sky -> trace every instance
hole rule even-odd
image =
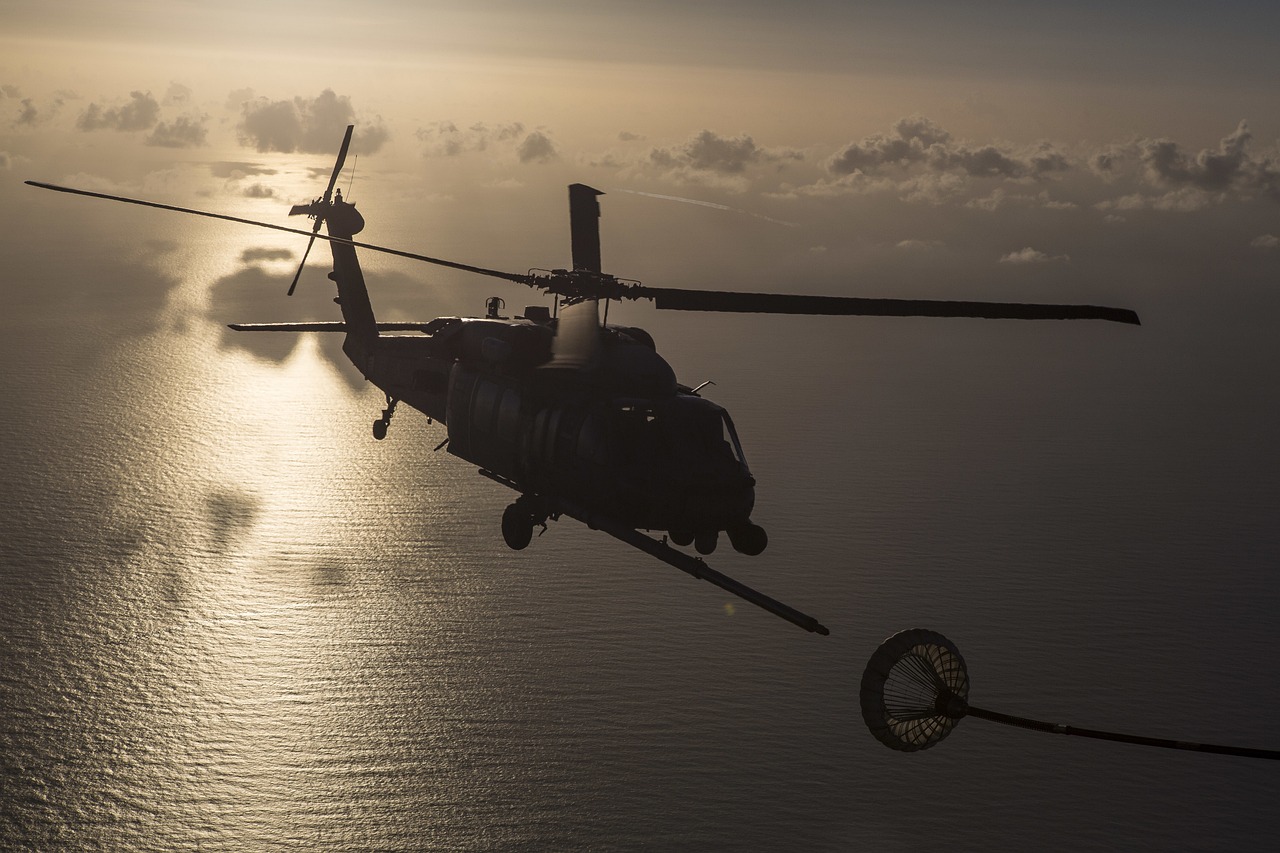
[[[100,247],[103,269],[121,270],[116,300],[155,320],[182,281],[207,276],[197,303],[215,321],[330,318],[323,283],[311,299],[281,301],[274,294],[302,253],[300,239],[56,196],[21,185],[30,178],[291,225],[286,208],[319,195],[347,123],[357,127],[341,185],[365,213],[367,241],[515,272],[565,265],[569,253],[564,185],[580,181],[602,189],[604,269],[657,286],[853,295],[1103,303],[1135,308],[1147,318],[1167,305],[1234,304],[1234,317],[1266,317],[1280,260],[1280,67],[1267,42],[1280,13],[1242,3],[1025,4],[863,3],[531,3],[292,3],[7,3],[0,52],[0,182],[11,270],[46,270],[51,246]],[[491,285],[459,273],[373,257],[367,261],[380,317],[405,320],[478,310]],[[85,286],[64,284],[20,295],[26,302],[50,305]],[[624,306],[613,319],[648,322],[643,306]],[[325,264],[316,261],[305,274],[322,281]],[[502,291],[517,306],[525,295]]]
[[[8,3],[0,64],[0,168],[5,194],[32,203],[25,178],[67,182],[259,215],[320,192],[298,170],[322,169],[348,122],[356,123],[357,185],[365,197],[399,196],[398,226],[379,228],[379,238],[409,241],[407,248],[475,250],[467,261],[528,267],[564,263],[545,243],[555,231],[532,225],[491,251],[469,243],[496,205],[549,225],[563,200],[553,188],[574,181],[645,194],[605,201],[605,266],[626,277],[689,277],[690,266],[714,255],[725,262],[725,275],[763,287],[780,274],[837,293],[854,277],[874,288],[923,287],[921,275],[1013,286],[1093,289],[1091,263],[1121,240],[1139,254],[1156,241],[1207,232],[1224,241],[1214,258],[1275,264],[1280,257],[1280,121],[1275,110],[1280,61],[1266,43],[1280,14],[1243,3],[1027,4],[803,3],[401,3],[382,0],[359,7],[335,3]],[[653,239],[675,242],[670,260],[653,262]],[[704,202],[696,214],[656,195]],[[410,218],[436,226],[429,239],[407,227]],[[693,232],[709,241],[700,253]]]

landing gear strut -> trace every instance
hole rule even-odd
[[[375,440],[382,440],[386,437],[390,423],[396,407],[399,401],[393,398],[389,395],[386,395],[387,406],[382,412],[381,418],[374,421],[372,429]]]

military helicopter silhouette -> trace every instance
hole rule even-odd
[[[447,426],[447,437],[439,447],[478,467],[480,474],[519,493],[502,515],[501,528],[506,545],[518,551],[530,545],[534,528],[566,515],[603,531],[687,573],[710,582],[809,631],[826,635],[829,629],[807,615],[713,569],[700,559],[671,547],[692,545],[700,555],[712,554],[723,531],[736,551],[757,556],[767,548],[767,532],[751,520],[755,483],[728,411],[699,395],[702,388],[681,385],[645,330],[601,322],[599,302],[610,300],[652,299],[657,309],[792,314],[963,317],[1014,319],[1096,319],[1138,324],[1132,310],[1096,306],[815,296],[658,288],[606,274],[601,267],[598,190],[579,183],[569,186],[572,268],[510,273],[354,241],[365,225],[362,215],[334,189],[352,139],[353,126],[348,126],[325,194],[288,212],[315,220],[310,231],[208,212],[30,181],[36,187],[241,223],[308,236],[308,246],[288,291],[291,296],[316,238],[329,241],[342,322],[231,324],[239,332],[345,332],[343,351],[362,374],[385,393],[386,407],[372,425],[375,439],[384,439],[399,402]],[[513,282],[553,295],[554,310],[535,305],[516,318],[500,316],[504,300],[491,296],[483,318],[441,317],[424,323],[377,322],[356,253],[357,249],[381,252]],[[640,531],[666,531],[661,541]]]

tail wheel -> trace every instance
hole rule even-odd
[[[373,433],[373,437],[377,440],[382,440],[386,438],[388,431],[389,424],[388,421],[382,419],[374,420],[372,429]]]
[[[530,544],[533,532],[533,522],[529,512],[514,502],[506,508],[502,517],[502,532],[505,543],[513,550],[522,550]]]

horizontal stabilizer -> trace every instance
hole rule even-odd
[[[341,322],[298,322],[296,323],[238,323],[228,324],[229,328],[238,331],[272,331],[302,333],[300,332],[347,332],[346,324]],[[419,331],[425,332],[431,322],[381,322],[376,324],[378,332]]]

